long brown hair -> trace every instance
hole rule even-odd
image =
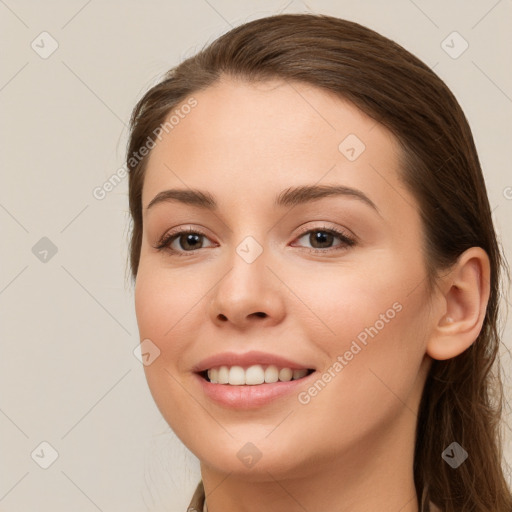
[[[396,43],[359,24],[324,15],[286,14],[256,20],[230,30],[194,56],[169,71],[161,82],[150,89],[133,110],[127,157],[129,176],[129,203],[133,224],[130,246],[131,277],[136,278],[142,239],[142,189],[147,158],[133,157],[155,135],[173,109],[195,92],[214,84],[222,75],[256,82],[274,78],[311,84],[348,100],[391,131],[402,147],[401,177],[419,203],[424,230],[424,253],[429,285],[432,289],[442,271],[448,269],[466,249],[477,245],[487,251],[491,267],[490,296],[482,329],[476,341],[458,357],[442,361],[434,360],[427,378],[419,408],[414,463],[414,476],[420,510],[428,510],[429,500],[446,512],[512,512],[512,496],[504,475],[502,441],[503,388],[498,357],[501,332],[498,314],[500,295],[500,274],[508,269],[497,242],[484,180],[470,128],[456,99],[441,79],[427,66]],[[444,461],[440,454],[456,440],[470,455],[455,471]]]

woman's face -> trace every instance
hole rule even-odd
[[[307,474],[318,470],[318,465],[368,459],[398,444],[409,451],[390,456],[390,468],[397,457],[412,456],[417,408],[430,361],[425,355],[430,326],[425,271],[421,250],[422,230],[417,203],[398,178],[399,146],[391,133],[349,103],[319,89],[299,83],[268,82],[255,84],[225,80],[194,95],[193,108],[173,108],[172,130],[164,131],[150,154],[143,190],[143,235],[135,298],[140,337],[148,352],[145,373],[156,404],[175,433],[206,466],[227,473],[243,473],[257,480],[273,475]],[[206,358],[229,352],[242,355],[254,350],[293,361],[296,367],[316,371],[289,384],[230,385],[208,382],[195,371],[206,366],[237,366],[227,358],[201,365]],[[249,360],[239,366],[247,367],[257,362],[266,363],[252,371],[258,380],[272,359]],[[193,233],[172,237],[165,248],[156,248],[165,236],[187,230]],[[200,192],[210,199],[206,205],[191,193]],[[266,392],[281,388],[286,391],[269,399]],[[159,195],[170,189],[188,194]],[[340,187],[326,195],[326,187]],[[265,373],[272,380],[272,368]]]

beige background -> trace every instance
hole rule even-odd
[[[126,178],[101,201],[93,197],[93,189],[103,184],[122,165],[129,115],[137,99],[162,73],[234,25],[273,13],[312,11],[348,18],[368,26],[399,42],[434,69],[455,92],[472,126],[483,167],[496,223],[509,260],[512,248],[512,176],[510,172],[512,120],[512,75],[510,65],[512,6],[511,0],[451,1],[394,0],[390,2],[368,1],[258,1],[210,0],[136,2],[116,0],[30,1],[0,0],[1,59],[0,98],[2,130],[0,200],[2,255],[0,270],[1,357],[0,362],[0,511],[184,511],[199,478],[198,461],[183,447],[164,422],[150,396],[141,364],[132,353],[138,341],[131,286],[125,275],[128,225]],[[440,45],[455,30],[470,44],[467,50],[455,60]],[[508,395],[510,399],[511,332],[510,321],[502,349]],[[48,442],[59,456],[47,470],[38,465],[51,462],[52,449],[40,442]],[[512,463],[512,448],[509,435],[506,446],[507,460]],[[464,40],[455,38],[452,53],[463,48]],[[49,56],[53,44],[59,47]]]

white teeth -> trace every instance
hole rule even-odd
[[[278,381],[279,379],[279,371],[277,367],[273,365],[271,365],[266,368],[264,378],[265,376],[265,382],[268,383],[273,383]]]
[[[208,379],[213,383],[217,383],[218,381],[218,370],[214,368],[207,370]]]
[[[229,382],[229,368],[226,366],[221,366],[217,371],[217,382],[221,384],[228,384]]]
[[[254,385],[261,384],[265,382],[265,373],[261,365],[255,365],[248,368],[245,372],[245,384]],[[243,368],[242,371],[243,373]]]
[[[293,370],[292,370],[289,368],[282,368],[279,372],[279,380],[282,381],[288,381],[292,380],[293,374]]]
[[[245,380],[245,373],[243,368],[239,366],[232,366],[229,370],[229,384],[234,385],[242,385],[246,383]]]
[[[279,368],[274,365],[270,365],[265,368],[261,365],[253,365],[245,369],[240,366],[223,366],[210,369],[207,372],[209,380],[213,383],[236,385],[256,385],[266,383],[274,383],[278,381],[284,382],[299,379],[303,377],[308,373],[308,369],[301,369]]]

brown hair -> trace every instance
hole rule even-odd
[[[448,269],[466,249],[477,245],[487,251],[491,267],[490,296],[482,329],[476,341],[458,357],[442,361],[434,360],[426,381],[419,409],[414,462],[414,476],[420,510],[427,510],[429,500],[446,512],[511,512],[512,498],[503,471],[501,422],[503,410],[503,388],[500,375],[499,355],[500,333],[498,310],[500,295],[500,271],[507,268],[496,238],[484,180],[470,128],[456,99],[441,79],[425,64],[394,42],[359,24],[324,15],[286,14],[256,20],[230,30],[197,54],[169,71],[161,82],[149,90],[135,107],[131,119],[131,131],[127,155],[129,174],[129,203],[133,224],[130,251],[132,277],[136,279],[142,239],[142,191],[146,159],[130,159],[165,120],[171,110],[193,93],[209,86],[225,76],[251,81],[278,79],[307,83],[332,92],[349,101],[390,130],[396,137],[402,149],[401,177],[419,203],[424,230],[424,253],[430,290],[442,271]],[[470,454],[465,462],[453,470],[440,455],[454,440]]]

